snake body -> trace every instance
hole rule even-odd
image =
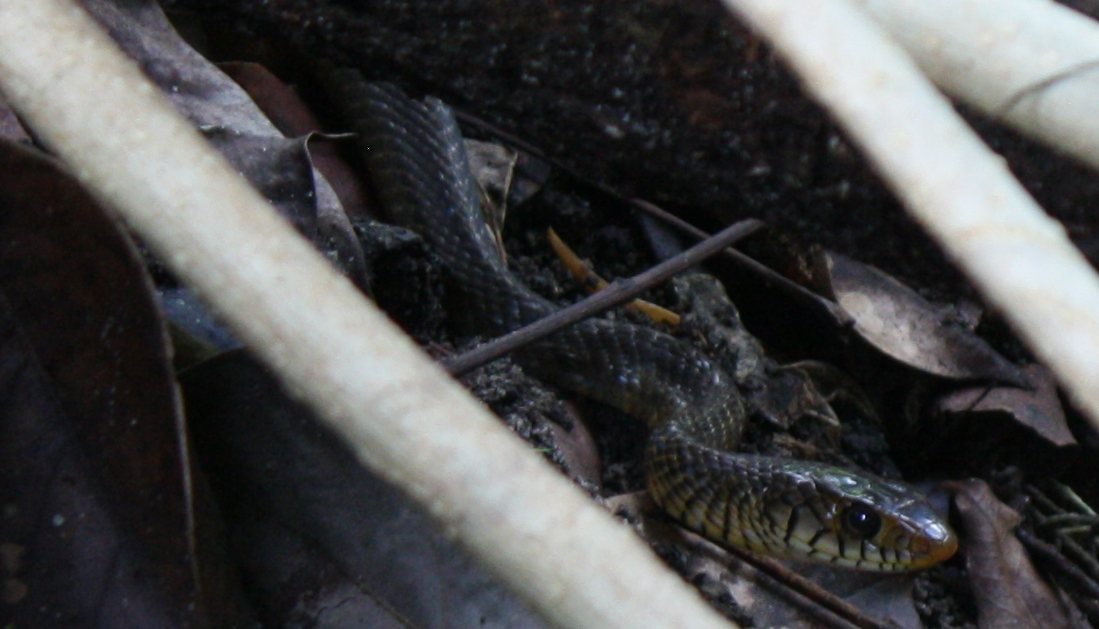
[[[650,428],[645,464],[648,489],[655,501],[682,524],[716,541],[780,557],[825,562],[866,570],[901,571],[927,567],[954,554],[955,536],[922,495],[906,485],[818,463],[734,453],[746,420],[746,410],[733,378],[701,352],[663,333],[626,323],[591,318],[522,349],[515,358],[536,376],[619,408],[646,421]],[[437,99],[411,100],[393,86],[351,81],[341,85],[377,190],[390,219],[418,232],[441,258],[454,287],[462,293],[467,331],[488,336],[503,334],[552,313],[558,307],[530,290],[508,270],[481,215],[479,194],[469,168],[460,131],[450,110]]]

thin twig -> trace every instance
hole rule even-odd
[[[1016,532],[1016,536],[1031,554],[1045,562],[1047,566],[1054,568],[1063,575],[1062,585],[1070,585],[1077,590],[1083,597],[1085,603],[1090,603],[1093,607],[1091,611],[1099,613],[1099,585],[1077,566],[1066,558],[1055,546],[1039,538],[1025,528],[1019,528]]]
[[[723,256],[755,274],[769,284],[798,299],[806,301],[829,312],[841,328],[854,325],[854,318],[836,303],[809,290],[752,258],[737,250],[731,248],[722,252]],[[710,237],[707,233],[652,203],[641,199],[629,199],[629,203],[640,210],[669,225],[690,237],[701,240]]]
[[[637,508],[636,515],[643,517],[646,538],[661,537],[686,544],[694,548],[698,554],[708,557],[722,566],[728,565],[733,558],[742,564],[736,570],[745,572],[744,577],[788,599],[791,603],[823,624],[833,629],[848,629],[853,626],[862,629],[896,629],[896,624],[875,617],[784,566],[781,562],[740,548],[716,543],[681,527],[659,511],[655,504],[642,502]]]
[[[459,110],[455,108],[454,113],[455,117],[461,124],[476,127],[515,150],[524,152],[531,156],[548,163],[566,172],[573,174],[571,170],[562,164],[548,156],[539,148],[523,139],[500,128],[482,119]]]
[[[756,570],[758,576],[765,576],[767,581],[782,585],[820,606],[847,622],[861,629],[897,629],[895,624],[871,616],[858,607],[833,594],[775,560],[731,546],[722,546],[725,550]]]
[[[1099,578],[1099,563],[1093,553],[1081,546],[1073,536],[1076,531],[1087,534],[1094,530],[1097,520],[1091,507],[1085,503],[1070,489],[1053,480],[1049,484],[1053,494],[1070,503],[1071,507],[1086,513],[1073,513],[1059,505],[1040,488],[1028,484],[1023,487],[1032,500],[1026,515],[1034,521],[1035,529],[1043,533],[1052,540],[1066,560],[1075,560],[1076,564],[1093,579]],[[1042,508],[1051,513],[1043,513]]]
[[[761,228],[763,223],[753,218],[735,224],[682,253],[666,260],[646,271],[631,278],[612,281],[608,287],[577,303],[540,320],[475,348],[456,357],[440,361],[444,368],[453,375],[458,376],[549,335],[563,328],[630,300],[640,293],[700,263],[709,257],[725,249],[731,244]]]
[[[611,509],[617,516],[631,522],[641,522],[641,535],[656,547],[667,544],[689,548],[693,556],[706,558],[731,572],[730,563],[739,562],[735,572],[744,579],[771,591],[830,629],[898,629],[894,623],[878,619],[789,569],[777,561],[749,551],[715,542],[684,528],[668,516],[644,493],[620,495],[610,499]]]

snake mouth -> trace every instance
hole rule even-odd
[[[956,552],[958,548],[958,540],[956,535],[947,527],[937,522],[932,522],[923,527],[920,536],[913,541],[912,548],[912,567],[917,569],[931,566],[951,558]]]

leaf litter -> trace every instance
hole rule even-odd
[[[372,626],[541,626],[539,622],[401,497],[367,473],[260,369],[237,349],[192,367],[183,377],[188,413],[180,415],[150,285],[123,234],[52,162],[5,146],[2,190],[9,250],[27,259],[9,267],[3,293],[10,396],[3,423],[5,468],[19,471],[3,484],[2,616],[51,627],[31,606],[106,624],[155,626],[185,619],[194,626],[264,623]],[[816,369],[756,404],[758,421],[744,447],[869,466],[882,474],[896,474],[894,463],[854,451],[907,430],[948,436],[953,447],[937,457],[901,456],[902,467],[909,476],[934,478],[974,471],[997,481],[1004,466],[1016,465],[1029,478],[1063,471],[1078,448],[1049,377],[1006,360],[964,322],[878,270],[844,257],[803,250],[803,260],[826,260],[827,280],[806,283],[852,315],[852,330],[840,321],[814,330],[830,335],[829,351],[799,353],[769,339],[738,343],[742,384],[757,395],[790,364],[836,364],[854,376],[848,386],[812,382]],[[243,90],[177,37],[154,3],[89,0],[85,4],[193,123],[310,239],[361,286],[370,287],[416,337],[438,349],[462,344],[445,330],[445,286],[415,235],[396,233],[366,217],[370,198],[341,156],[340,139],[329,140],[294,122],[305,105],[290,91],[266,100],[263,112]],[[912,597],[913,578],[880,579],[832,570],[817,576],[829,589],[889,626],[984,626],[1084,626],[1089,617],[1066,602],[1079,595],[1063,575],[1051,586],[1012,533],[1020,521],[985,485],[953,482],[964,552],[949,565],[920,577],[915,590],[926,593],[944,582],[961,589],[952,615],[927,611],[951,606]],[[622,213],[623,203],[566,175],[526,186],[526,200],[509,202],[508,251],[531,285],[555,299],[574,298],[577,291],[539,237],[545,222],[583,236],[576,248],[614,277],[652,263],[636,244],[643,229]],[[636,453],[644,435],[628,419],[588,401],[571,400],[568,409],[543,390],[529,399],[525,376],[504,368],[481,384],[565,471],[586,470],[584,486],[601,498],[640,487]],[[674,529],[654,537],[663,555],[733,618],[758,625],[817,626],[829,622],[788,603],[790,595],[717,547]],[[172,324],[218,324],[151,261],[162,303],[188,302],[188,317],[168,307]],[[123,254],[100,255],[81,268],[71,258],[81,220]],[[234,66],[232,74],[258,94],[286,89],[263,66]],[[44,178],[65,203],[25,195],[28,173]],[[89,305],[56,314],[41,304],[43,288],[61,305],[82,295]],[[10,112],[2,118],[5,139],[26,144],[30,140]],[[996,483],[1008,502],[1020,501],[1030,484]],[[510,174],[494,169],[496,196],[506,195]],[[765,359],[743,361],[758,346],[783,348]],[[981,422],[968,441],[946,427]],[[121,568],[136,566],[154,578],[135,583]],[[188,465],[186,434],[190,433],[201,470]],[[65,595],[95,581],[102,596]],[[642,528],[669,528],[660,518],[641,514]],[[599,445],[571,436],[589,423]],[[21,233],[37,233],[34,248],[18,250]],[[677,304],[669,289],[653,289],[654,300]],[[1044,444],[1028,461],[1026,444],[1036,436]],[[206,333],[206,340],[227,348],[232,338]],[[716,329],[708,323],[688,333],[696,338]],[[964,458],[959,466],[936,467],[938,460]],[[891,413],[898,397],[911,412]],[[889,365],[880,372],[859,370],[867,364]],[[78,561],[82,572],[56,570]],[[573,441],[563,455],[554,442]],[[321,160],[310,147],[325,144]],[[140,444],[143,456],[124,456]]]

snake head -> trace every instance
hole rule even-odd
[[[907,485],[821,463],[717,451],[668,433],[658,432],[650,443],[648,488],[657,503],[683,524],[715,541],[782,558],[818,562],[870,571],[895,572],[923,569],[952,557],[957,548],[957,538],[946,522],[933,509],[922,493]]]
[[[784,522],[784,542],[791,551],[789,556],[865,570],[902,571],[923,569],[951,557],[957,549],[957,538],[947,523],[938,515],[920,492],[903,484],[820,464],[812,464],[815,469],[810,477],[800,479],[767,505],[768,520]]]

